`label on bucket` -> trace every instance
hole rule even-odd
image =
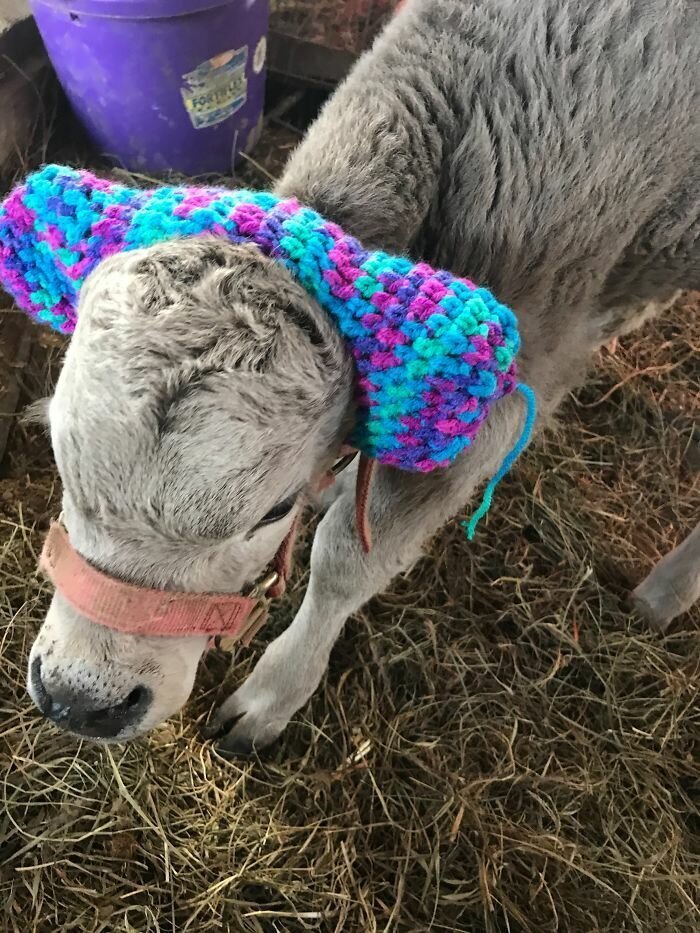
[[[197,68],[183,76],[182,97],[193,126],[197,129],[213,126],[227,119],[245,104],[247,93],[246,67],[249,49],[245,46],[237,50],[226,51],[200,64]]]
[[[260,74],[265,64],[266,56],[266,38],[263,34],[257,44],[253,58],[253,70],[255,74]]]

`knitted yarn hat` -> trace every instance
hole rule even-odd
[[[178,237],[218,235],[234,243],[254,244],[263,254],[282,263],[291,274],[332,317],[356,362],[358,419],[350,442],[377,461],[400,469],[425,472],[448,465],[473,441],[493,402],[521,387],[528,400],[528,416],[523,435],[509,457],[511,463],[527,442],[534,417],[534,396],[526,387],[517,386],[515,358],[520,344],[515,315],[489,292],[470,281],[399,256],[367,250],[335,224],[295,200],[284,200],[270,193],[198,187],[165,187],[149,190],[136,189],[100,179],[87,172],[51,164],[31,176],[0,204],[0,282],[29,315],[67,335],[75,329],[78,295],[83,282],[102,260],[120,251],[140,248]],[[487,490],[487,498],[508,467],[505,463]]]

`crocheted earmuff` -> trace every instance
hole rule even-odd
[[[85,172],[50,164],[18,186],[0,206],[0,281],[24,311],[62,333],[72,333],[76,325],[77,300],[83,282],[101,261],[119,251],[143,248],[172,238],[217,235],[236,243],[254,244],[267,256],[279,261],[333,318],[356,362],[358,419],[350,443],[383,464],[406,470],[427,472],[448,465],[473,442],[493,403],[518,388],[526,396],[528,411],[522,436],[488,487],[484,500],[467,528],[470,538],[478,520],[488,508],[496,485],[529,440],[535,413],[534,395],[528,387],[517,383],[515,359],[520,343],[515,315],[489,292],[470,281],[399,256],[367,250],[335,224],[294,200],[283,200],[270,193],[196,187],[167,187],[145,190],[118,185]]]

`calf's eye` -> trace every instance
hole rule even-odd
[[[255,527],[256,529],[276,522],[287,516],[294,506],[297,498],[295,495],[278,504],[272,509],[259,521]]]

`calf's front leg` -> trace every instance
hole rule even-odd
[[[371,554],[364,554],[355,527],[353,491],[347,489],[332,505],[319,525],[312,548],[310,581],[302,604],[291,626],[269,645],[246,682],[216,710],[208,734],[224,734],[217,747],[225,755],[246,755],[273,742],[316,689],[326,669],[330,652],[348,617],[389,584],[393,577],[409,567],[421,553],[422,544],[467,503],[477,484],[495,473],[522,425],[522,401],[513,397],[501,401],[482,429],[474,449],[460,458],[449,470],[423,475],[409,474],[392,469],[378,468],[372,488],[369,511],[373,542]]]
[[[635,607],[655,628],[664,631],[675,617],[691,608],[694,603],[700,599],[700,523],[693,532],[678,546],[663,558],[659,562],[645,579],[633,592],[632,599]]]

